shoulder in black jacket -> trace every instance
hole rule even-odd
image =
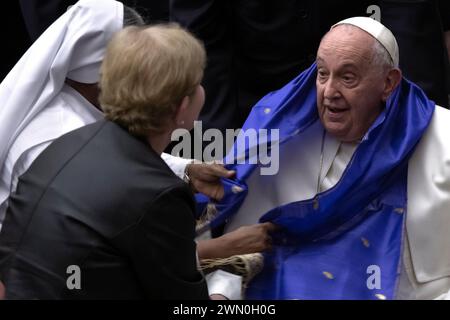
[[[125,130],[110,121],[100,121],[67,134],[56,140],[37,158],[30,168],[20,179],[16,193],[12,195],[0,238],[0,273],[6,287],[7,298],[18,299],[202,299],[208,297],[205,281],[196,268],[194,201],[189,187],[172,172],[148,144],[132,136]],[[69,289],[68,282],[72,265],[80,268],[81,289]]]

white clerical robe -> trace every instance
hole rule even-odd
[[[409,162],[408,175],[408,196],[405,243],[402,260],[402,267],[397,295],[397,299],[450,299],[450,142],[450,111],[437,106],[430,124]],[[240,209],[227,225],[226,231],[231,231],[241,226],[257,223],[262,214],[277,206],[314,197],[318,190],[325,191],[337,183],[355,151],[357,144],[342,144],[334,138],[327,134],[324,141],[323,162],[321,158],[323,127],[319,121],[300,136],[295,137],[280,147],[280,170],[276,176],[261,176],[258,169],[247,179],[248,194]]]

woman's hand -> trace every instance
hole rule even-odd
[[[232,232],[227,233],[220,237],[212,239],[199,241],[197,245],[198,254],[200,259],[225,258],[235,255],[240,255],[265,251],[271,249],[272,241],[270,234],[278,228],[273,223],[267,222],[263,223],[241,227]]]

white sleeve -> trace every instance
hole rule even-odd
[[[208,291],[210,296],[214,294],[219,294],[225,297],[230,300],[242,300],[242,277],[222,270],[218,270],[213,272],[206,275],[205,278],[207,282]]]
[[[187,159],[170,155],[171,154],[163,153],[162,152],[161,157],[172,170],[176,175],[182,179],[184,178],[184,173],[187,165],[191,163],[192,163],[193,159]]]
[[[450,300],[450,291],[447,292],[435,298],[434,300]]]

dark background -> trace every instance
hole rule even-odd
[[[48,16],[48,21],[56,20],[58,16],[53,16],[55,12],[64,12],[68,6],[77,2],[76,0],[68,0],[60,1],[56,8],[52,5],[52,1],[42,0],[8,0],[2,2],[2,9],[1,11],[3,16],[0,20],[0,37],[2,44],[1,49],[0,82],[4,78],[32,43],[31,37],[36,37],[45,30],[48,26],[37,21],[29,20],[25,24],[21,9],[21,4],[28,8],[42,15]],[[156,22],[161,21],[167,21],[169,14],[169,7],[168,0],[121,0],[124,4],[137,9],[144,17],[148,21]]]

